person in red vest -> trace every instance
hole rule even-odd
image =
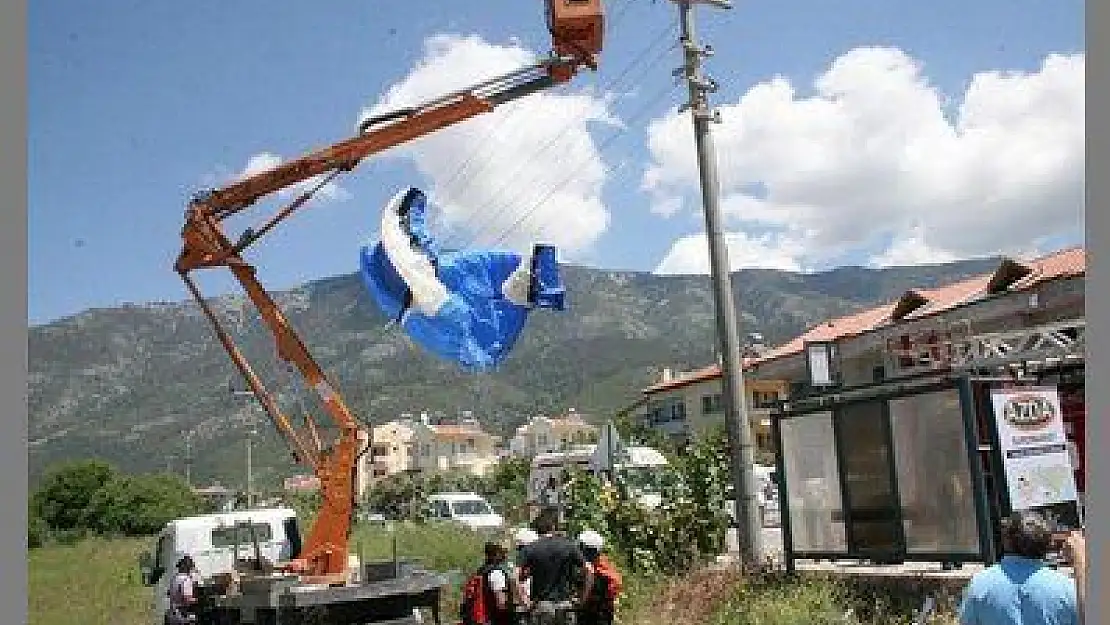
[[[578,614],[577,625],[613,625],[617,599],[623,588],[622,576],[604,552],[604,538],[594,530],[585,530],[578,537],[578,542],[583,555],[592,569],[594,586],[587,599],[578,606]]]

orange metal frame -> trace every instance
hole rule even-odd
[[[354,499],[360,425],[280,309],[256,277],[256,269],[244,260],[242,252],[308,201],[314,191],[306,192],[254,229],[248,229],[234,242],[225,233],[222,221],[254,204],[260,198],[321,175],[317,189],[339,174],[354,169],[362,159],[481,114],[506,101],[568,80],[582,67],[595,68],[602,41],[601,0],[547,0],[547,19],[553,42],[554,58],[527,69],[535,72],[528,82],[507,86],[488,81],[469,90],[448,95],[415,108],[397,112],[370,123],[377,127],[363,128],[359,135],[195,198],[188,207],[182,232],[183,245],[174,267],[212,325],[216,335],[279,432],[286,438],[297,460],[311,468],[320,481],[323,503],[299,557],[289,567],[314,578],[338,579],[345,575]],[[194,270],[226,266],[243,288],[276,340],[277,355],[282,361],[293,364],[310,387],[314,389],[340,435],[329,448],[321,442],[317,425],[310,414],[304,415],[305,427],[299,430],[281,410],[200,291],[191,274]]]

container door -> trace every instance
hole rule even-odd
[[[879,561],[898,561],[904,553],[900,507],[895,485],[893,461],[885,403],[881,401],[868,401],[846,406],[836,412],[835,424],[844,495],[846,528],[849,554]]]

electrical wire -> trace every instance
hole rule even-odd
[[[497,237],[493,244],[497,245],[503,242],[525,220],[556,193],[563,188],[590,163],[585,161],[558,184],[531,206],[516,220]],[[656,104],[678,88],[678,83],[672,83],[665,89],[661,90],[632,116],[630,120],[637,121],[653,109]],[[627,131],[628,125],[614,132],[599,145],[598,151],[602,153]],[[540,224],[540,226],[546,225],[546,220]]]
[[[485,233],[487,228],[494,225],[497,215],[511,208],[519,193],[513,194],[509,201],[501,201],[506,192],[512,193],[514,188],[525,189],[529,188],[531,184],[521,184],[517,178],[527,163],[535,160],[561,140],[573,127],[585,121],[590,103],[586,102],[576,118],[566,124],[560,132],[535,151],[530,159],[522,159],[521,164],[510,174],[505,177],[506,181],[490,196],[492,209],[486,212],[486,217],[482,225],[472,229],[473,235],[469,244],[475,244]],[[648,58],[647,53],[661,42],[666,41],[661,34],[648,47],[612,81],[606,87],[603,91],[615,91],[619,82],[629,75],[632,69]],[[652,65],[676,46],[672,43],[670,47],[660,49],[652,59]],[[641,79],[649,71],[646,67],[636,78]],[[675,29],[674,23],[662,29],[669,32]]]
[[[491,196],[491,209],[485,212],[486,216],[477,227],[471,229],[472,233],[468,245],[476,243],[495,223],[496,217],[510,209],[520,193],[513,193],[514,187],[525,190],[532,186],[528,184],[521,184],[517,177],[528,163],[536,160],[557,143],[573,128],[585,120],[590,103],[586,102],[573,119],[565,124],[562,130],[536,150],[530,159],[521,159],[521,164],[505,177],[505,181]],[[667,36],[677,28],[677,22],[672,21],[667,23],[652,39],[652,43],[646,47],[612,80],[601,90],[605,92],[616,91],[618,86],[632,71],[646,60],[650,59],[650,64],[635,76],[637,83],[669,52],[678,45],[673,43],[658,50],[653,57],[648,55],[661,44],[667,42]],[[447,239],[446,248],[459,241],[458,234]],[[507,192],[512,193],[511,197],[503,195]],[[501,201],[507,197],[509,201]]]
[[[443,189],[450,189],[468,169],[478,156],[490,150],[495,150],[498,143],[495,137],[504,135],[508,128],[516,129],[519,124],[513,124],[521,110],[527,108],[523,102],[516,102],[504,112],[502,122],[486,133],[477,149],[471,151],[445,182],[437,186]],[[633,4],[632,0],[623,0],[614,13],[611,23],[606,25],[609,30],[616,30],[625,15]],[[477,179],[477,174],[490,162],[486,160],[486,163],[479,166],[470,178]],[[564,84],[564,91],[570,87]],[[464,183],[464,190],[468,184]]]

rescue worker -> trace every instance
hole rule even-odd
[[[576,541],[560,534],[559,529],[560,514],[557,508],[547,507],[539,513],[532,525],[540,538],[523,548],[518,578],[521,583],[531,579],[530,592],[533,625],[575,625],[575,592],[579,591],[578,602],[588,601],[593,584],[593,571],[586,561]]]
[[[583,555],[593,571],[593,587],[587,599],[580,604],[578,610],[578,625],[612,625],[614,621],[616,600],[623,588],[622,577],[608,557],[603,553],[604,538],[594,530],[585,530],[578,537],[578,542]]]
[[[192,557],[185,554],[178,562],[176,566],[177,571],[167,590],[169,605],[164,620],[165,625],[183,625],[196,623],[196,607],[197,599],[195,590],[197,578],[197,571],[195,563]]]

